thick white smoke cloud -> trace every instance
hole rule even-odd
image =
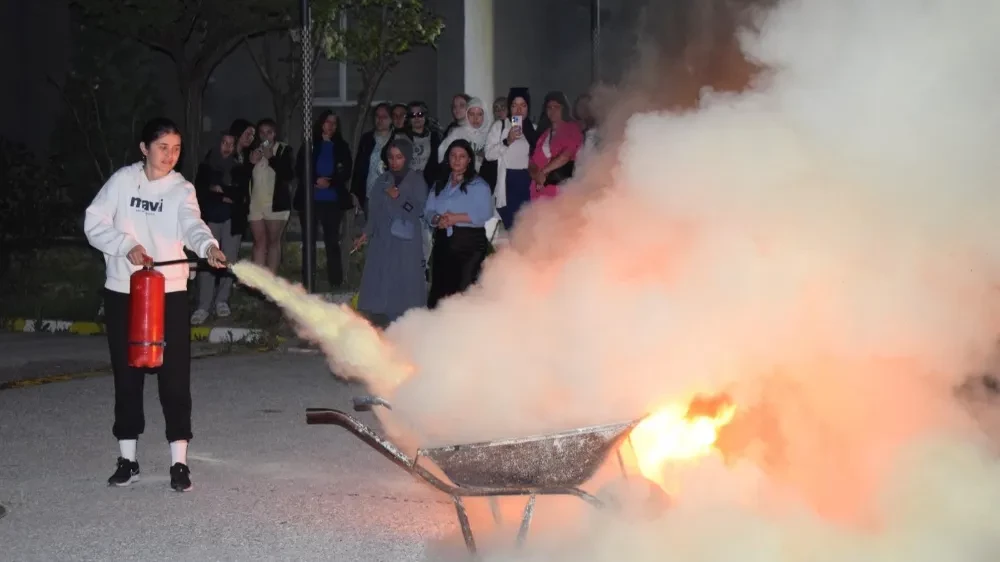
[[[932,400],[980,362],[997,331],[998,202],[996,148],[1000,78],[993,67],[1000,42],[995,31],[1000,5],[986,0],[912,2],[903,0],[829,2],[808,0],[784,3],[761,22],[762,33],[742,36],[746,56],[766,67],[746,94],[704,92],[698,112],[638,114],[630,120],[610,182],[579,195],[531,210],[519,230],[520,251],[503,252],[489,264],[480,289],[447,303],[439,312],[416,311],[391,328],[387,335],[413,358],[420,371],[393,396],[398,411],[428,436],[450,439],[499,435],[631,416],[700,390],[714,391],[776,371],[824,394],[843,387],[834,411],[873,393],[888,401],[900,393],[929,392]]]
[[[699,392],[729,391],[743,412],[766,409],[776,427],[753,426],[778,458],[751,455],[767,476],[761,498],[792,498],[803,510],[697,501],[697,493],[678,510],[647,526],[607,522],[579,551],[546,560],[730,560],[738,550],[742,560],[993,560],[999,556],[1000,476],[996,462],[975,439],[976,427],[951,390],[984,363],[998,332],[1000,265],[1000,33],[1000,3],[993,0],[801,0],[784,2],[760,19],[760,33],[743,32],[740,39],[746,57],[765,68],[743,94],[703,92],[698,111],[636,114],[630,120],[620,146],[611,147],[592,177],[571,188],[580,192],[530,210],[515,234],[515,246],[492,259],[478,288],[434,311],[414,311],[386,332],[419,370],[391,396],[395,412],[425,443],[487,439],[630,418]],[[864,526],[870,534],[829,525],[832,520]],[[721,488],[727,472],[712,471]]]

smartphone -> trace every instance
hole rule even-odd
[[[511,117],[511,121],[512,127],[521,127],[522,125],[522,117],[520,116],[516,116],[516,115]]]
[[[269,140],[265,140],[261,142],[261,147],[266,149],[267,148],[269,147],[270,143],[270,141]]]

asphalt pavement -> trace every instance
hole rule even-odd
[[[350,399],[360,391],[335,379],[320,355],[280,351],[213,354],[211,347],[201,347],[192,368],[194,438],[188,454],[195,490],[181,494],[169,490],[169,452],[153,376],[148,377],[145,396],[146,431],[139,443],[140,481],[127,488],[108,488],[106,480],[114,470],[118,449],[112,433],[113,385],[107,369],[106,342],[101,336],[0,334],[0,562],[65,561],[284,561],[391,562],[468,560],[450,499],[397,467],[341,427],[305,425],[307,407],[350,408]],[[495,526],[485,499],[467,502],[473,528],[485,555],[511,550],[524,498],[510,498],[502,501],[503,526]],[[575,498],[546,497],[538,501],[528,540],[529,548],[584,520],[592,511]],[[1000,394],[976,378],[961,395],[977,411],[985,430],[1000,442]],[[372,414],[358,413],[359,418],[375,425]]]
[[[452,503],[438,492],[416,480],[339,427],[305,425],[306,407],[348,407],[355,390],[331,376],[321,356],[279,352],[224,355],[193,361],[194,435],[188,455],[195,489],[182,495],[168,490],[169,453],[153,376],[147,380],[145,397],[146,431],[139,443],[140,482],[122,490],[105,485],[119,451],[111,432],[113,404],[112,378],[99,370],[106,361],[106,343],[101,337],[16,334],[0,335],[0,368],[8,381],[65,374],[49,384],[15,386],[0,390],[0,504],[7,510],[0,522],[0,559],[15,561],[197,560],[202,561],[272,560],[377,561],[450,560],[463,553]],[[485,505],[471,507],[474,526],[479,526],[488,511]],[[357,414],[370,422],[371,414]]]

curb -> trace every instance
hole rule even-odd
[[[105,327],[102,323],[59,320],[11,319],[3,322],[3,329],[11,332],[34,333],[39,332],[66,333],[78,335],[99,335],[105,333]],[[206,341],[210,343],[250,343],[268,339],[271,334],[265,330],[233,327],[215,327],[193,326],[190,331],[191,341]]]

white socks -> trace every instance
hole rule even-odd
[[[188,442],[184,440],[178,441],[170,442],[171,460],[171,465],[178,463],[187,465],[187,454]],[[137,444],[137,440],[119,440],[120,454],[123,458],[127,459],[132,462],[136,462]]]
[[[187,453],[188,441],[184,440],[170,442],[171,458],[171,466],[174,464],[179,463],[187,465]]]
[[[136,462],[137,440],[119,440],[120,452],[120,456],[130,461]]]

